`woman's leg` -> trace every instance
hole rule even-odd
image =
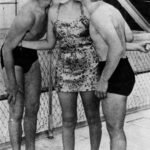
[[[78,95],[77,93],[69,92],[59,92],[58,95],[60,103],[62,109],[62,113],[63,127],[62,126],[63,132],[62,136],[63,140],[63,144],[64,148],[63,150],[74,150],[75,144],[75,137],[74,132],[77,120],[77,114],[76,110],[77,106],[77,95]]]
[[[113,150],[126,150],[126,139],[123,127],[124,127],[124,122],[126,111],[126,101],[127,97],[125,96],[109,93],[108,94],[106,99],[102,101],[102,106],[104,114],[106,121],[107,129],[109,133],[110,137],[110,149]]]
[[[81,95],[85,112],[87,118],[88,126],[89,124],[90,138],[91,146],[91,150],[99,150],[100,143],[101,137],[101,125],[100,116],[99,107],[100,101],[95,95],[93,91],[89,91],[91,92],[82,92]]]

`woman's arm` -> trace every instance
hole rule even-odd
[[[46,39],[37,41],[23,41],[22,44],[23,47],[29,48],[37,50],[44,50],[53,49],[55,45],[56,41],[55,35],[53,29],[53,25],[51,17],[50,9],[49,8],[48,16],[48,20],[47,31],[47,35]]]

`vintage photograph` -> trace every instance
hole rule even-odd
[[[150,150],[150,44],[150,0],[0,0],[0,150]]]

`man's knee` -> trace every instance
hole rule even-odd
[[[121,132],[123,132],[123,125],[118,123],[119,124],[115,123],[116,124],[112,123],[106,123],[107,125],[107,129],[109,133],[109,134],[113,135],[117,134]]]
[[[75,128],[77,121],[77,117],[71,117],[67,118],[63,118],[63,127],[71,128],[71,127]]]

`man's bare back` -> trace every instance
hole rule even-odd
[[[125,43],[125,34],[124,36],[125,30],[125,22],[122,16],[119,11],[112,6],[108,4],[105,3],[101,5],[98,4],[102,2],[97,2],[97,5],[95,2],[95,6],[96,10],[91,14],[90,27],[90,34],[94,42],[96,49],[101,61],[105,61],[107,57],[108,50],[108,46],[106,42],[105,38],[103,35],[103,31],[99,32],[97,29],[100,25],[104,26],[103,22],[105,22],[105,26],[107,26],[107,29],[110,30],[109,28],[109,24],[113,25],[116,32],[121,42],[121,47],[124,51],[126,50]],[[122,54],[122,57],[126,56],[124,55],[126,54]]]
[[[33,1],[26,3],[22,8],[14,20],[14,21],[7,36],[9,37],[7,38],[11,38],[12,36],[16,36],[17,32],[18,32],[19,35],[19,32],[21,29],[23,33],[24,32],[25,32],[22,40],[38,40],[43,37],[46,32],[47,26],[47,12],[46,10],[42,10],[39,6],[39,5],[36,1]],[[12,34],[14,33],[15,35]]]

